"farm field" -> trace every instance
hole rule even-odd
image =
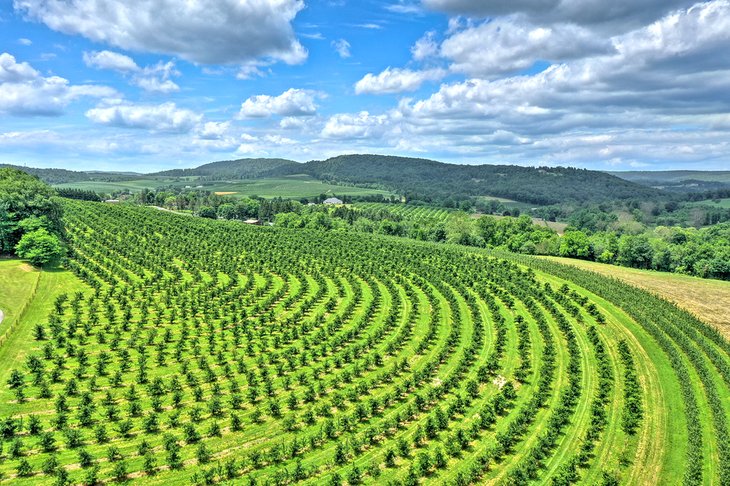
[[[128,481],[143,484],[419,484],[572,484],[723,484],[730,480],[730,441],[727,434],[730,390],[730,344],[705,323],[645,292],[554,261],[370,235],[348,234],[346,241],[322,232],[261,227],[177,216],[150,208],[65,201],[65,219],[73,252],[68,271],[42,271],[35,298],[0,350],[4,386],[0,392],[0,423],[4,439],[0,475],[18,485],[53,484],[61,477],[76,483]],[[21,265],[17,260],[0,261],[0,283],[9,281]]]
[[[637,269],[581,260],[556,257],[541,257],[595,272],[610,277],[617,278],[635,286],[645,289],[679,305],[705,321],[714,325],[728,338],[730,338],[730,312],[728,308],[730,304],[730,282],[707,279],[673,273]]]
[[[382,209],[407,219],[418,221],[437,222],[446,223],[452,215],[464,213],[455,209],[442,208],[427,206],[421,206],[402,204],[376,203],[356,203],[353,207],[371,210],[377,210]],[[554,230],[559,234],[562,234],[567,226],[566,223],[546,221],[540,218],[531,218],[534,224],[548,227]],[[484,215],[480,213],[473,213],[470,217],[478,218]],[[488,215],[491,217],[501,219],[509,216]]]
[[[306,175],[293,175],[276,178],[269,178],[228,181],[202,181],[191,177],[175,178],[156,177],[135,180],[110,182],[90,181],[62,184],[55,186],[61,188],[85,189],[101,193],[109,193],[115,191],[123,191],[138,192],[144,189],[152,190],[170,186],[180,188],[191,187],[232,196],[250,196],[255,195],[267,198],[280,197],[297,198],[317,196],[321,194],[336,195],[361,195],[376,194],[391,195],[386,191],[358,187],[342,186],[325,183]]]
[[[457,210],[427,206],[421,206],[401,204],[375,203],[355,203],[353,207],[368,210],[385,210],[395,215],[417,221],[441,222],[445,223],[451,215],[457,213]]]

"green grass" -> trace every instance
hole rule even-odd
[[[114,191],[123,191],[138,192],[144,189],[152,190],[171,186],[177,188],[193,190],[198,189],[213,192],[231,193],[230,196],[258,196],[268,198],[280,197],[285,198],[294,198],[315,197],[321,194],[342,196],[384,194],[390,196],[391,192],[374,189],[336,185],[323,182],[306,175],[293,175],[276,178],[272,178],[226,181],[202,181],[191,177],[181,178],[170,178],[160,177],[123,181],[108,182],[90,181],[62,184],[55,186],[62,188],[86,189],[101,193],[110,193]]]
[[[20,366],[27,353],[38,348],[32,338],[32,331],[36,323],[44,321],[51,310],[56,296],[62,293],[69,293],[88,290],[88,287],[70,272],[58,268],[39,270],[19,259],[0,259],[0,308],[7,314],[0,328],[0,336],[4,336],[4,341],[0,347],[0,383],[5,383],[12,368]],[[0,416],[9,412],[8,407],[0,402]]]

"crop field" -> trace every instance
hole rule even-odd
[[[270,178],[228,181],[203,181],[188,177],[184,178],[170,178],[160,177],[111,182],[89,181],[61,184],[55,187],[91,190],[100,193],[110,193],[114,191],[121,191],[138,192],[144,189],[152,190],[170,186],[178,188],[200,189],[212,192],[217,192],[232,196],[250,196],[255,195],[266,198],[281,197],[293,198],[314,197],[323,194],[343,196],[348,195],[364,195],[377,194],[390,195],[390,192],[374,189],[336,185],[323,182],[306,175],[293,175],[276,178]]]
[[[418,221],[441,222],[446,222],[450,216],[459,211],[450,209],[425,206],[418,206],[402,204],[374,203],[356,203],[354,207],[366,210],[385,210],[395,215],[412,220]]]
[[[1,477],[19,485],[133,482],[141,484],[541,484],[730,484],[730,344],[713,328],[667,302],[634,287],[552,261],[386,237],[245,226],[239,223],[180,217],[149,208],[68,201],[63,204],[72,253],[67,271],[41,271],[36,297],[1,349],[3,386],[0,392]]]
[[[648,270],[636,269],[570,258],[552,257],[542,257],[569,265],[599,273],[608,277],[616,278],[635,286],[656,294],[676,304],[694,314],[704,321],[717,327],[726,337],[730,339],[730,313],[727,306],[730,301],[730,282],[726,281],[707,279],[686,275]]]

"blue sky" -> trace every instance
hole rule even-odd
[[[46,167],[148,171],[243,157],[281,157],[304,161],[346,153],[377,153],[423,157],[459,163],[502,163],[526,165],[565,165],[606,170],[657,169],[730,169],[730,1],[721,0],[698,3],[677,0],[614,0],[609,13],[600,0],[417,0],[383,1],[222,0],[125,2],[117,0],[0,0],[0,162]]]

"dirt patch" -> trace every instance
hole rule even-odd
[[[497,386],[500,390],[505,386],[507,382],[506,378],[501,375],[499,375],[493,380],[493,384]]]
[[[26,272],[31,272],[35,270],[32,266],[26,263],[22,263],[24,264],[20,264],[18,268],[23,271]]]

